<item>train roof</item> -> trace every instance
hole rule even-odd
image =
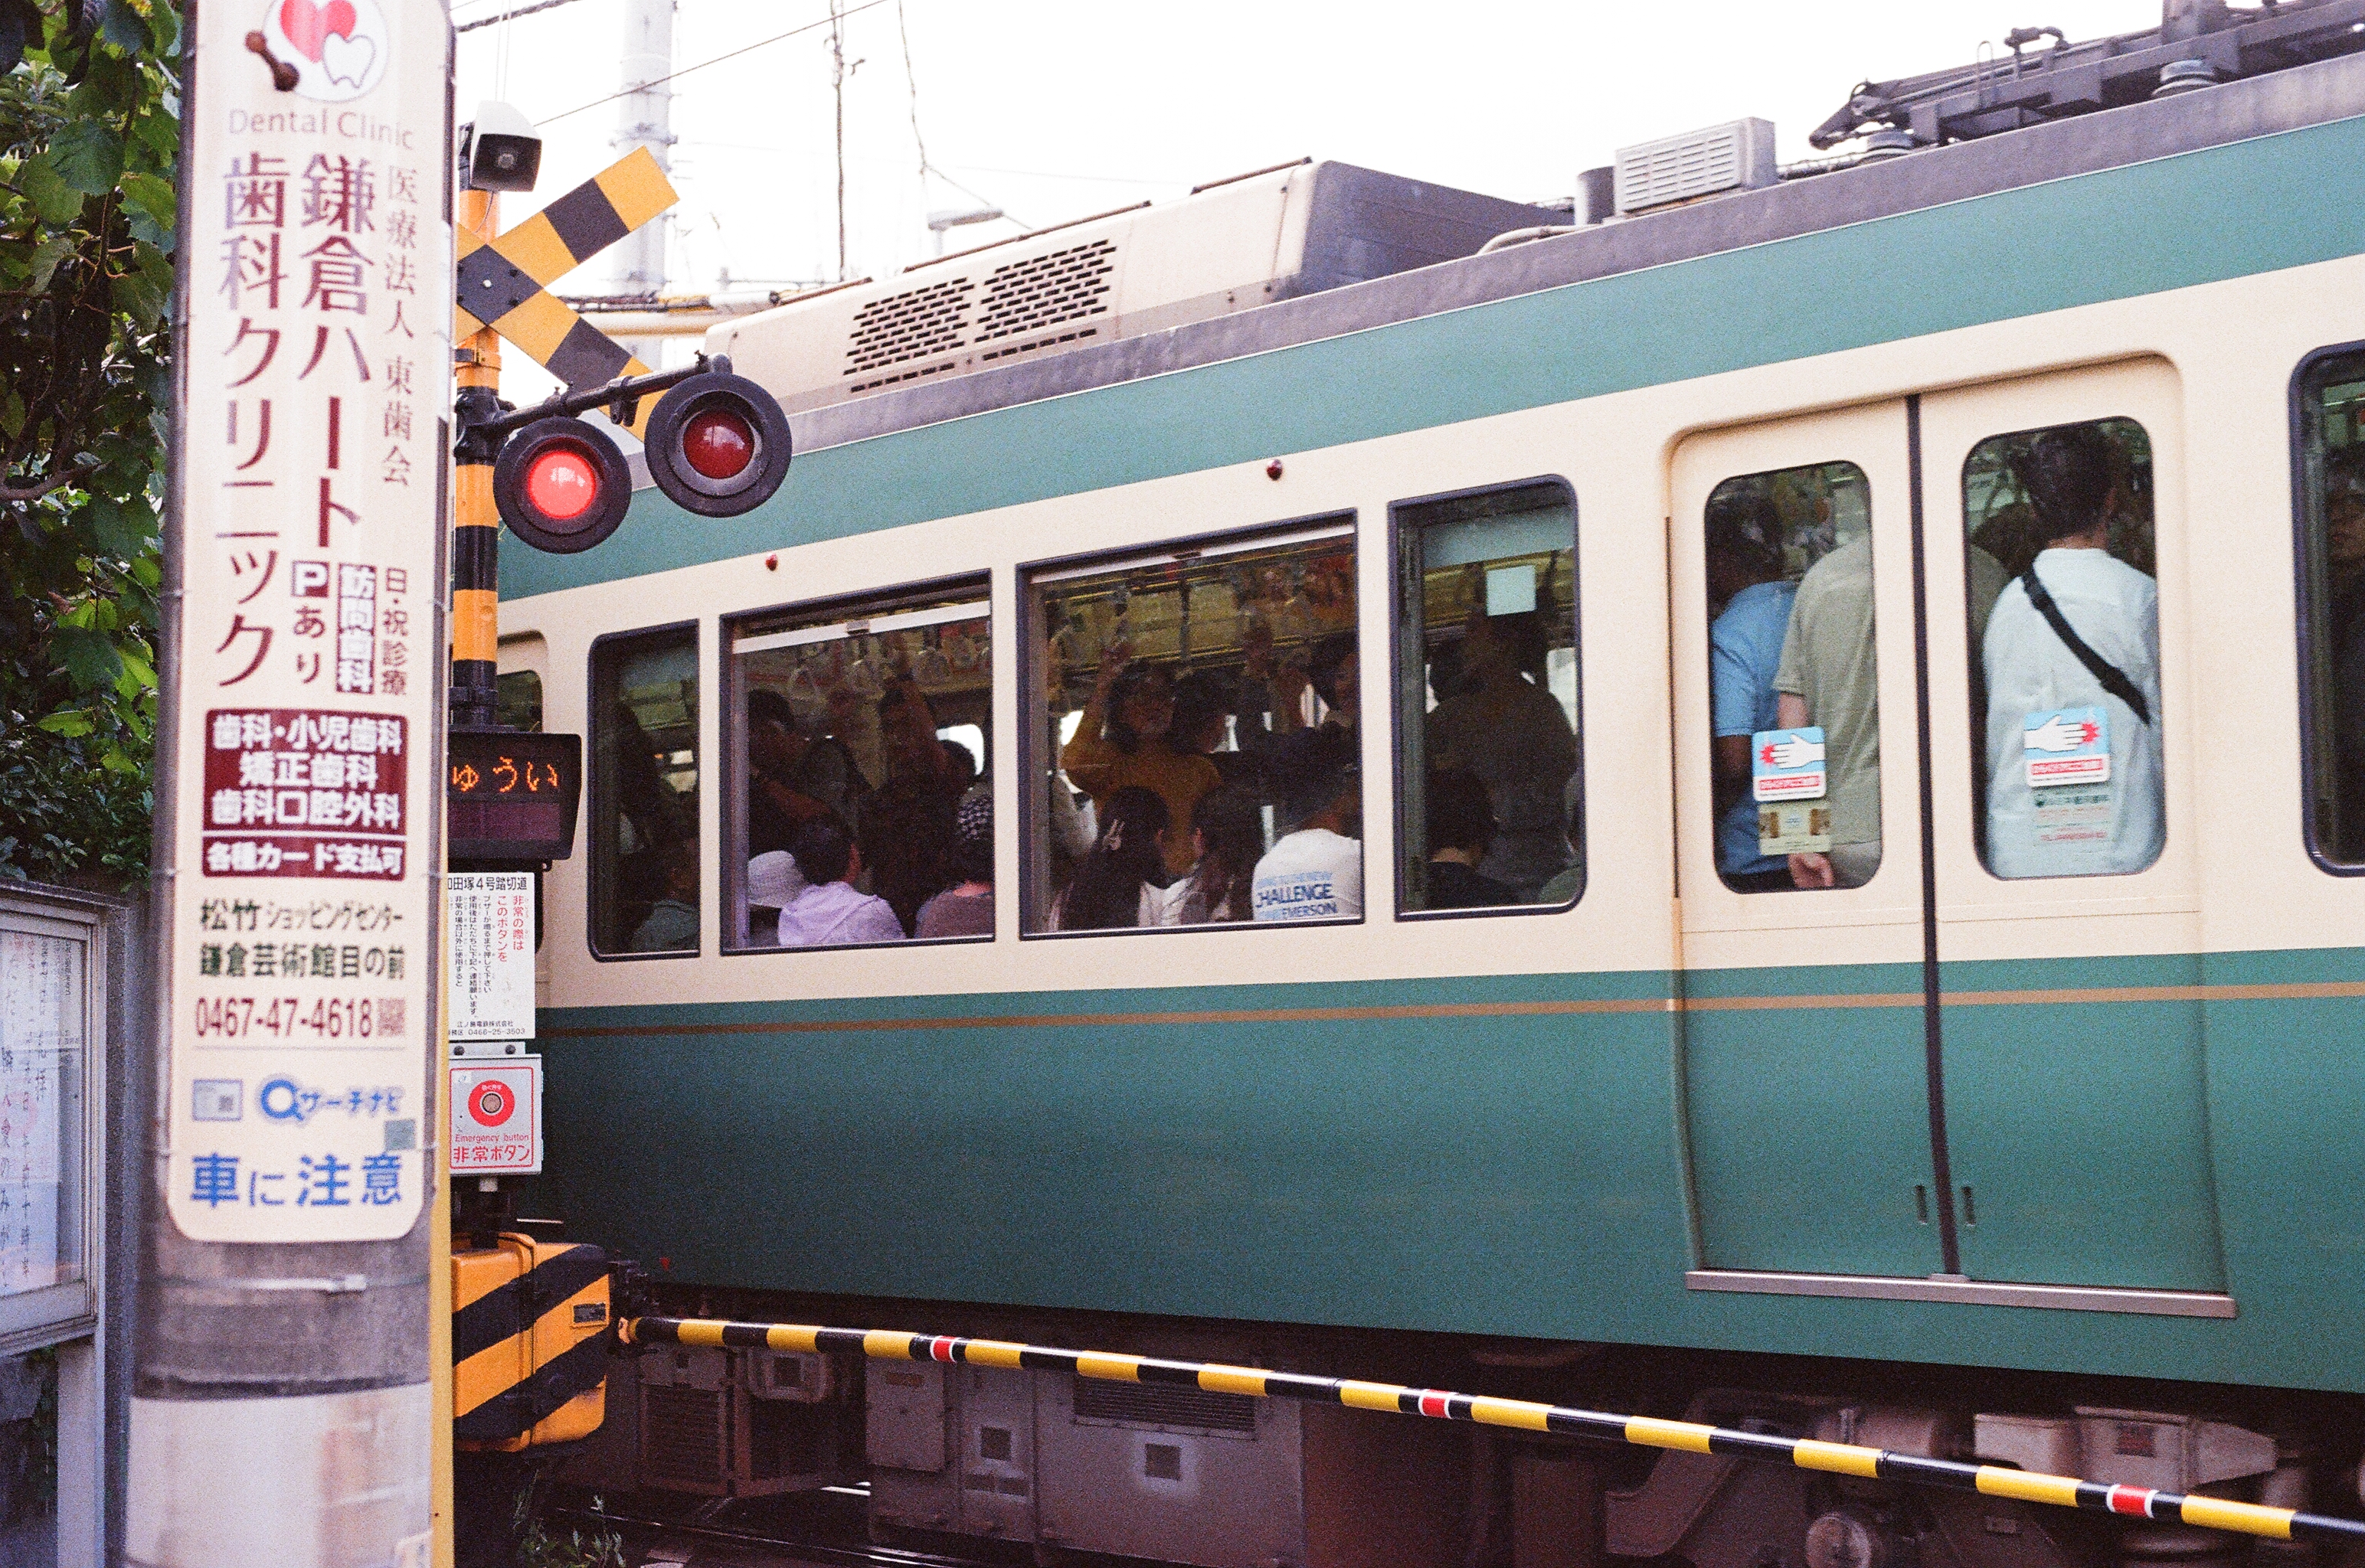
[[[684,527],[640,514],[600,550],[568,558],[505,552],[505,591],[521,596],[801,543],[1790,358],[2357,252],[2365,241],[2353,218],[2365,190],[2365,56],[2351,53],[2156,100],[2109,108],[1689,204],[1049,358],[869,395],[793,417],[797,465],[779,497],[745,518]],[[1140,398],[1211,398],[1226,410],[1176,425]],[[1359,367],[1337,360],[1338,341],[1409,333]],[[1353,375],[1354,398],[1309,398],[1307,376]],[[1115,401],[1075,395],[1130,388]],[[666,504],[644,491],[634,513]],[[917,448],[877,437],[925,436]]]
[[[2041,124],[1604,224],[1523,245],[1306,296],[1228,317],[817,410],[797,431],[801,451],[836,444],[994,409],[1326,338],[1499,299],[1847,226],[2091,172],[2105,170],[2365,113],[2365,57],[2348,56],[2170,97]]]

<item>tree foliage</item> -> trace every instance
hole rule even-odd
[[[171,394],[168,366],[178,123],[179,16],[174,0],[0,0],[0,874],[89,883],[144,877],[151,823],[159,534]]]

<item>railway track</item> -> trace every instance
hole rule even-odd
[[[728,1510],[710,1505],[673,1518],[651,1512],[640,1498],[625,1508],[594,1505],[587,1496],[567,1488],[541,1511],[546,1524],[567,1529],[612,1530],[641,1550],[641,1562],[689,1561],[689,1553],[669,1560],[665,1547],[722,1548],[740,1568],[1006,1568],[1034,1561],[1030,1554],[986,1542],[978,1552],[956,1554],[874,1542],[868,1538],[857,1499],[844,1495],[817,1497],[813,1494],[772,1499],[732,1500]]]

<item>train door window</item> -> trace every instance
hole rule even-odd
[[[1998,878],[2123,875],[2145,870],[2159,857],[2165,839],[2160,661],[2150,441],[2134,420],[2108,419],[1994,436],[1972,447],[1963,468],[1967,597],[1971,666],[1976,833],[1983,864]]]
[[[1030,635],[1043,651],[1044,701],[1032,722],[1025,930],[1028,935],[1149,926],[1353,920],[1362,916],[1360,753],[1360,674],[1352,517],[1339,517],[1285,530],[1037,572],[1027,577]]]
[[[591,652],[591,947],[601,958],[696,954],[700,948],[700,887],[697,634],[694,624],[601,638]]]
[[[1573,493],[1564,482],[1545,480],[1392,508],[1397,559],[1398,906],[1404,913],[1566,906],[1578,897],[1584,883]]]
[[[728,690],[724,948],[739,952],[792,946],[845,946],[916,939],[991,938],[994,930],[992,667],[989,585],[982,577],[884,596],[761,612],[727,622]]]
[[[497,678],[496,720],[500,725],[512,730],[537,733],[543,729],[543,681],[538,671],[530,668],[500,672]]]
[[[1709,492],[1703,518],[1709,624],[1709,738],[1717,874],[1727,886],[1744,893],[1857,887],[1871,879],[1881,861],[1880,748],[1870,492],[1865,471],[1850,462],[1830,462],[1729,478]]]
[[[2302,365],[2298,377],[2296,409],[2300,488],[2300,614],[2307,836],[2319,864],[2340,869],[2365,868],[2365,351],[2316,355]]]

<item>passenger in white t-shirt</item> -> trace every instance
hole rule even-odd
[[[1252,882],[1253,918],[1259,922],[1302,922],[1360,918],[1363,913],[1359,766],[1353,732],[1327,727],[1293,733],[1275,745],[1267,760],[1267,776],[1276,790],[1281,818],[1293,825],[1258,862]]]
[[[2108,554],[2108,532],[2116,497],[2109,439],[2094,425],[2046,431],[2034,441],[2023,476],[2044,546],[2029,569],[2072,633],[2124,680],[2144,711],[2110,691],[2037,608],[2023,578],[2013,580],[1997,599],[1983,641],[1987,686],[1987,859],[1990,871],[2002,878],[2126,874],[2145,869],[2160,855],[2164,838],[2158,589],[2154,579]],[[2096,785],[2031,789],[2026,736],[2040,715],[2083,708],[2102,710],[2109,754],[2108,779]]]

